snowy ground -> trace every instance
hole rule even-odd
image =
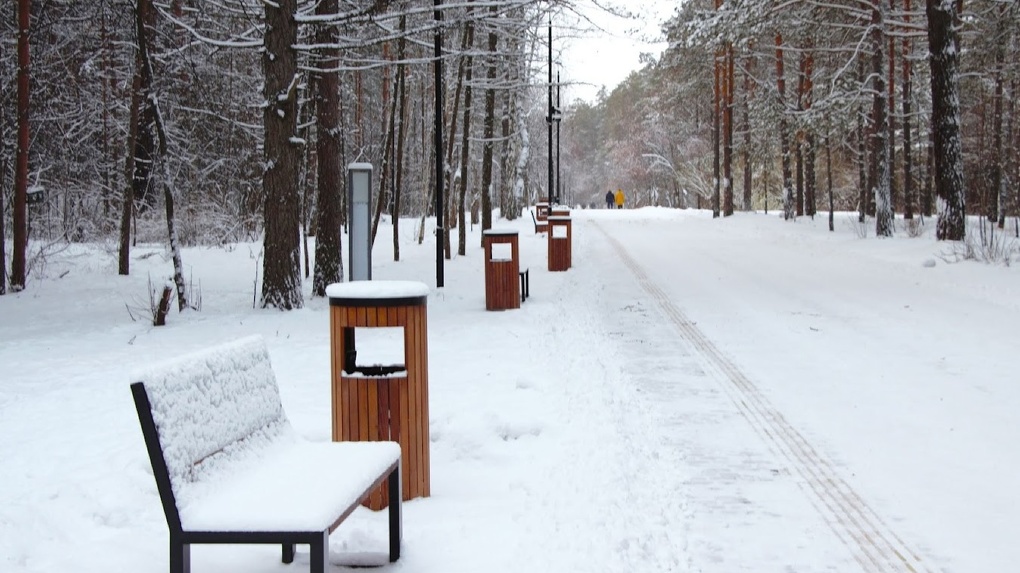
[[[1015,486],[1020,462],[1020,388],[1010,370],[1020,319],[1020,277],[1018,268],[943,261],[944,246],[928,238],[860,239],[850,216],[837,216],[837,233],[828,233],[823,220],[788,223],[774,216],[743,214],[714,222],[705,211],[574,211],[574,267],[566,273],[546,272],[545,239],[532,233],[530,218],[496,225],[520,229],[522,265],[530,267],[532,296],[520,310],[486,313],[479,234],[471,233],[468,255],[446,262],[446,288],[435,289],[434,243],[415,244],[414,221],[402,221],[402,262],[393,263],[388,228],[380,229],[374,278],[418,280],[428,285],[429,371],[432,497],[406,503],[403,557],[382,569],[421,572],[843,572],[944,571],[964,573],[1014,571],[1020,562],[1020,494]],[[171,315],[166,328],[132,320],[126,307],[146,306],[147,273],[159,278],[171,269],[160,247],[135,249],[130,277],[117,277],[115,256],[101,248],[74,248],[48,257],[27,291],[0,299],[0,572],[159,573],[167,569],[167,533],[128,389],[128,372],[157,360],[253,333],[266,337],[286,409],[297,430],[313,439],[329,440],[329,333],[326,301],[308,299],[305,309],[289,312],[251,309],[258,245],[236,245],[229,249],[186,249],[183,260],[202,292],[202,311]],[[289,566],[280,564],[278,548],[254,546],[196,547],[192,555],[195,573],[305,571],[307,552]],[[381,551],[385,545],[384,515],[360,509],[331,538],[334,569],[340,572],[347,551]]]

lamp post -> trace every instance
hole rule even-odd
[[[442,14],[440,8],[443,0],[434,0],[434,21],[436,26],[434,38],[434,70],[435,96],[434,141],[436,162],[435,163],[436,191],[435,206],[437,226],[436,231],[436,283],[438,289],[444,286],[444,242],[445,238],[444,225],[444,186],[443,131],[443,71],[441,47],[442,43]]]
[[[553,116],[555,109],[553,105],[552,57],[552,29],[551,16],[550,14],[548,28],[548,110],[547,114],[548,138],[547,162],[548,166],[548,199],[550,207],[554,199],[553,195],[555,182],[553,168]]]

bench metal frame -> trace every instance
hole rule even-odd
[[[342,512],[327,530],[290,531],[199,531],[183,529],[162,448],[151,410],[151,405],[143,383],[137,382],[130,385],[150,461],[169,530],[169,573],[190,573],[190,545],[195,544],[280,544],[282,548],[282,562],[293,563],[296,544],[308,544],[310,548],[310,573],[324,573],[329,560],[329,534],[355,510],[362,500],[366,499],[385,479],[388,483],[389,561],[394,562],[400,558],[401,534],[401,502],[400,463],[399,459],[389,466],[356,501]]]

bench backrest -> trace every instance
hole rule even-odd
[[[180,527],[175,500],[185,487],[237,450],[275,436],[289,426],[283,410],[278,388],[265,344],[261,337],[253,336],[180,357],[172,362],[140,371],[132,376],[132,391],[160,495],[171,526]]]

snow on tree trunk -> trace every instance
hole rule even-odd
[[[876,4],[872,11],[871,30],[873,106],[872,113],[873,128],[871,136],[872,140],[872,176],[871,189],[876,205],[876,236],[881,237],[889,237],[893,235],[893,214],[891,202],[891,182],[889,126],[888,107],[888,94],[885,82],[884,57],[883,52],[885,19],[884,4]]]
[[[790,220],[795,218],[795,204],[793,195],[790,147],[790,138],[786,112],[783,39],[781,34],[777,34],[775,38],[776,52],[776,78],[780,112],[779,131],[782,174],[784,220]]]
[[[297,24],[295,20],[296,0],[279,0],[264,3],[266,27],[262,60],[265,77],[264,92],[264,147],[265,169],[263,177],[265,236],[261,306],[289,310],[302,307],[300,248],[300,201],[297,193],[300,152],[300,143],[296,136],[297,122],[297,86],[299,78],[294,45],[297,38]]]
[[[956,18],[956,5],[954,0],[926,0],[931,77],[932,107],[932,125],[935,187],[938,200],[938,219],[936,227],[937,240],[962,240],[965,236],[965,220],[966,214],[963,175],[963,161],[960,128],[960,106],[958,86],[958,49],[954,22]]]

